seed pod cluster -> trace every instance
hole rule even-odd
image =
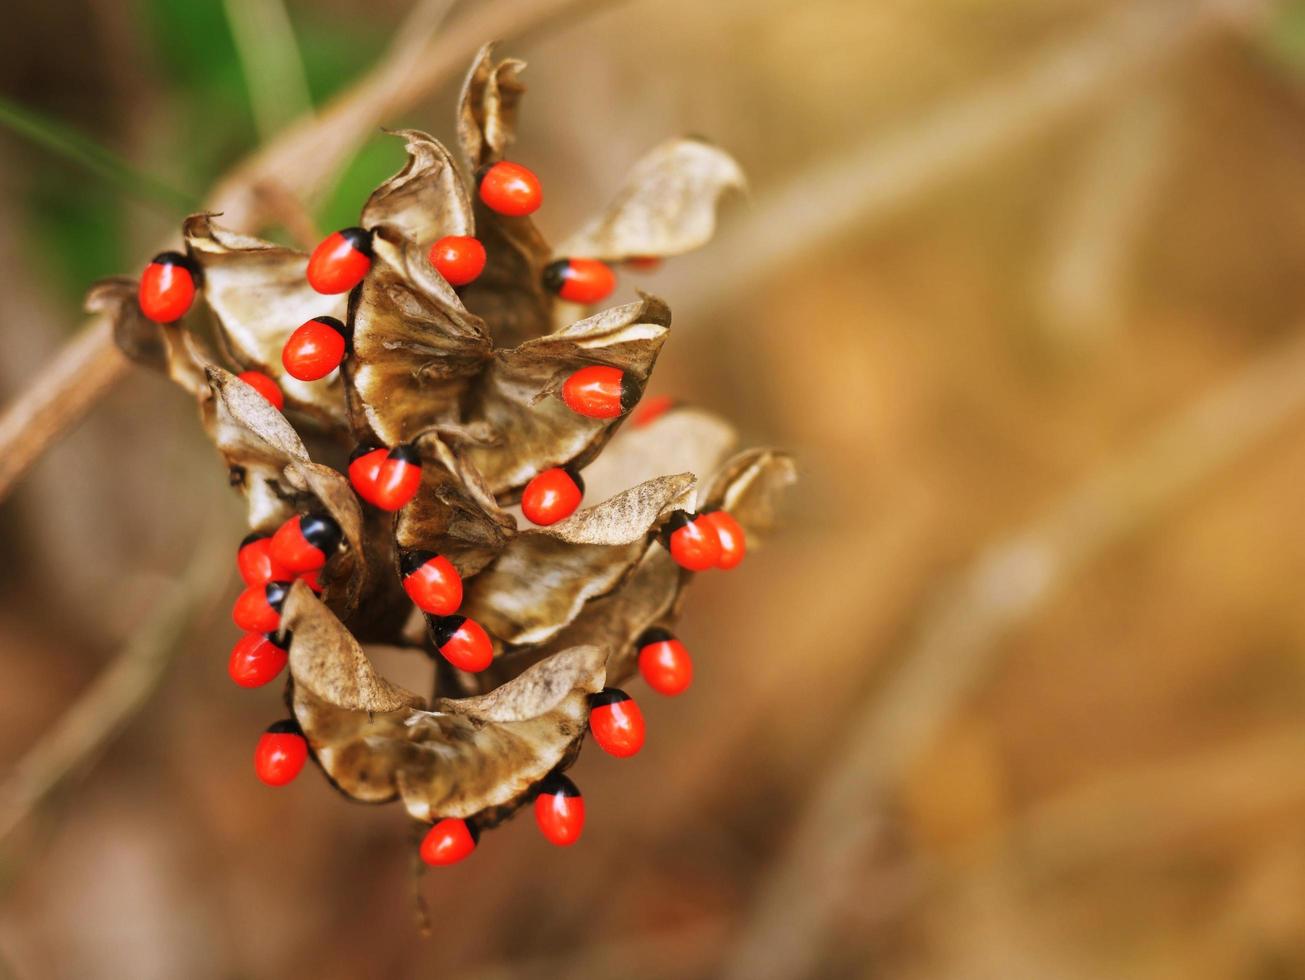
[[[633,757],[645,743],[645,718],[625,687],[638,676],[658,695],[680,695],[694,679],[689,650],[671,631],[692,573],[736,567],[773,520],[777,497],[794,476],[791,459],[771,449],[734,452],[734,430],[713,415],[666,397],[642,398],[671,323],[668,306],[652,295],[590,313],[617,289],[617,268],[643,270],[704,244],[714,228],[718,197],[743,181],[731,157],[697,138],[670,140],[641,160],[611,205],[554,252],[530,219],[545,202],[543,183],[526,164],[506,158],[522,93],[520,61],[496,61],[489,45],[476,58],[462,91],[457,124],[465,170],[434,137],[404,129],[408,162],[364,202],[357,225],[334,232],[308,254],[222,228],[211,214],[193,215],[183,225],[184,249],[157,256],[138,283],[119,278],[96,285],[87,304],[110,317],[124,352],[168,374],[197,399],[202,423],[246,503],[251,532],[235,550],[243,588],[232,611],[239,635],[227,665],[234,684],[257,689],[284,676],[288,717],[272,723],[254,744],[255,773],[266,785],[285,786],[313,759],[340,792],[363,803],[398,800],[426,829],[419,856],[433,867],[465,860],[486,831],[530,803],[544,838],[565,847],[581,838],[586,804],[567,771],[588,735],[612,757]],[[401,648],[431,658],[436,681],[429,697],[389,683],[371,663],[369,643]]]

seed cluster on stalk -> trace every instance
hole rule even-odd
[[[587,733],[609,755],[629,758],[645,744],[645,716],[623,686],[637,674],[659,695],[679,696],[693,683],[693,660],[672,629],[693,573],[736,567],[772,519],[777,497],[794,476],[791,459],[774,449],[736,451],[733,429],[706,411],[644,391],[671,324],[668,306],[651,295],[584,315],[615,292],[618,267],[642,272],[702,245],[714,230],[717,200],[743,178],[729,155],[699,139],[670,139],[641,159],[611,205],[554,252],[530,221],[544,201],[543,184],[526,165],[506,158],[522,93],[517,60],[496,62],[490,45],[474,61],[460,99],[458,134],[471,187],[444,146],[423,132],[403,130],[408,163],[366,200],[357,225],[334,232],[307,254],[219,227],[212,214],[187,218],[184,249],[156,256],[139,281],[109,280],[94,287],[87,304],[111,318],[120,347],[137,360],[164,371],[197,398],[202,422],[247,503],[250,532],[235,551],[243,587],[231,614],[241,631],[227,665],[233,683],[255,689],[284,676],[288,716],[271,724],[254,745],[255,774],[267,785],[286,786],[312,759],[341,793],[363,802],[399,801],[426,828],[418,853],[430,865],[456,864],[474,851],[481,835],[530,803],[544,838],[563,847],[581,838],[586,804],[568,775]],[[370,661],[371,643],[424,655],[435,664],[435,691],[429,698],[388,682]]]

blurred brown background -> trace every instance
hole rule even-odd
[[[190,605],[161,686],[117,737],[0,840],[0,975],[19,977],[630,977],[1305,978],[1305,292],[1305,4],[1231,0],[903,0],[534,2],[453,4],[342,0],[16,0],[0,34],[0,401],[9,401],[80,325],[79,295],[93,277],[135,271],[224,172],[284,128],[306,101],[325,106],[390,57],[396,33],[488,26],[531,65],[518,157],[538,170],[550,195],[540,223],[555,241],[605,201],[637,155],[669,134],[701,132],[735,153],[753,181],[750,198],[728,202],[717,241],[640,282],[670,301],[676,324],[651,389],[693,399],[737,421],[748,439],[793,449],[803,472],[783,531],[736,573],[696,584],[680,632],[699,663],[694,690],[672,702],[641,691],[651,730],[646,751],[625,764],[588,750],[573,772],[590,806],[584,841],[566,852],[546,846],[526,815],[487,837],[472,861],[422,878],[432,936],[416,926],[410,824],[399,808],[348,805],[312,772],[282,792],[258,784],[248,761],[257,732],[280,711],[274,691],[239,691],[225,676],[234,575]],[[0,506],[0,795],[12,790],[17,765],[133,639],[159,633],[158,612],[203,541],[238,541],[240,509],[183,393],[135,370]],[[350,224],[368,189],[402,162],[397,141],[372,138],[310,204],[324,229]],[[451,140],[455,80],[367,126],[413,124]]]

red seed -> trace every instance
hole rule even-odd
[[[490,209],[500,214],[517,217],[528,215],[537,210],[542,204],[542,188],[538,177],[530,170],[522,165],[506,161],[500,161],[489,168],[481,179],[479,187],[480,200]]]
[[[470,236],[445,236],[432,244],[428,256],[431,265],[453,286],[457,287],[469,284],[479,277],[483,271],[487,260],[486,250],[479,240]]]
[[[289,588],[288,583],[278,581],[256,586],[250,586],[238,596],[233,611],[233,621],[242,629],[253,632],[266,633],[275,631],[280,625],[280,607]]]
[[[639,398],[640,392],[636,384],[618,368],[602,365],[590,365],[575,372],[563,383],[562,398],[566,405],[577,413],[590,418],[607,419],[617,418],[632,408]]]
[[[341,230],[330,235],[317,246],[310,257],[307,267],[307,280],[315,291],[325,294],[337,294],[347,292],[363,280],[372,265],[371,235],[364,229],[355,227]]]
[[[659,395],[643,400],[631,418],[631,425],[638,428],[647,427],[675,407],[676,403],[674,399],[667,395]]]
[[[700,519],[708,523],[715,529],[720,545],[720,555],[715,567],[725,570],[732,569],[742,562],[746,554],[746,536],[744,530],[734,518],[724,510],[715,510],[703,514]]]
[[[243,635],[233,648],[228,665],[229,675],[237,685],[247,688],[259,687],[272,681],[287,664],[287,651],[273,642],[267,634],[250,632]]]
[[[279,386],[272,378],[261,372],[252,370],[240,373],[237,377],[252,387],[279,411],[283,410],[285,402],[284,395]]]
[[[625,692],[612,688],[606,688],[599,693],[590,696],[591,711],[589,721],[589,728],[600,747],[610,754],[623,758],[633,756],[642,748],[645,738],[645,723],[639,706]]]
[[[545,287],[567,301],[582,304],[591,304],[599,302],[609,296],[617,286],[615,272],[606,263],[595,259],[573,258],[555,261],[544,268],[543,277]]]
[[[545,526],[551,525],[568,517],[578,508],[583,498],[583,484],[579,477],[562,468],[551,468],[536,475],[524,488],[521,501],[522,512],[527,519],[536,525]]]
[[[664,630],[653,629],[646,632],[638,641],[638,668],[642,677],[654,691],[667,696],[678,696],[690,687],[693,676],[693,666],[689,653],[680,641]]]
[[[288,374],[301,381],[314,381],[325,377],[339,367],[347,352],[346,327],[335,317],[321,316],[305,322],[290,335],[282,349],[282,362]]]
[[[270,786],[283,786],[294,780],[303,768],[308,756],[308,745],[295,722],[288,720],[272,724],[257,742],[254,757],[255,772],[260,780]]]
[[[715,527],[700,516],[678,510],[667,523],[670,530],[668,539],[670,554],[681,567],[691,571],[698,572],[715,567],[721,556],[721,544]]]
[[[451,818],[438,821],[430,829],[422,840],[419,851],[423,863],[433,866],[445,866],[454,864],[466,858],[475,850],[477,843],[477,835],[464,820]]]
[[[493,654],[493,644],[485,630],[473,620],[457,614],[437,619],[432,623],[436,644],[441,654],[455,667],[470,672],[478,672],[491,665]]]
[[[242,541],[237,553],[237,566],[242,579],[248,586],[261,586],[275,580],[284,581],[293,577],[292,573],[273,559],[271,555],[271,536],[264,534],[251,534]]]
[[[321,514],[291,516],[273,535],[271,547],[271,556],[285,568],[295,574],[312,571],[322,568],[340,544],[343,535],[339,526],[331,517]]]
[[[463,596],[463,587],[461,577],[451,562],[443,556],[427,552],[416,552],[405,555],[401,563],[404,589],[416,605],[424,612],[437,616],[447,616],[455,613],[461,604]]]
[[[198,275],[198,269],[189,258],[179,252],[163,252],[154,258],[143,273],[138,287],[138,300],[142,313],[149,319],[158,323],[171,323],[177,321],[189,310],[196,294]]]
[[[584,801],[574,783],[563,775],[551,775],[545,779],[534,802],[534,813],[537,825],[547,840],[558,846],[568,846],[574,844],[582,834],[585,814]]]

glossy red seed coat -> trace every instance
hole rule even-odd
[[[301,381],[314,381],[325,377],[338,367],[343,360],[346,352],[346,341],[340,332],[322,321],[313,319],[306,322],[296,329],[287,340],[282,350],[282,362],[288,374]]]
[[[463,596],[462,580],[455,567],[443,555],[437,555],[404,577],[403,586],[408,595],[422,611],[433,615],[444,616],[454,614],[461,604]]]
[[[638,656],[638,668],[642,677],[654,691],[667,696],[679,695],[690,687],[693,676],[693,665],[689,653],[678,639],[672,638],[646,644],[640,648]]]
[[[254,371],[247,371],[237,375],[238,378],[251,386],[279,411],[284,408],[285,400],[284,395],[279,386],[272,378],[262,372]]]
[[[348,473],[351,484],[359,497],[372,504],[374,491],[380,475],[381,467],[388,455],[388,448],[378,447],[354,458],[349,462]]]
[[[307,742],[302,735],[291,732],[266,732],[260,737],[255,750],[254,763],[257,777],[268,786],[283,786],[294,780],[303,768],[308,756]]]
[[[715,529],[720,545],[720,554],[715,567],[725,570],[732,569],[742,562],[746,554],[746,538],[744,530],[732,516],[725,511],[719,510],[703,514],[700,519],[708,523]]]
[[[526,216],[537,210],[542,205],[542,187],[538,178],[532,171],[522,165],[506,161],[500,161],[489,168],[481,180],[479,188],[479,196],[483,203],[493,211],[508,216]]]
[[[138,299],[141,310],[148,319],[158,323],[171,323],[181,318],[192,305],[196,292],[195,280],[188,268],[180,263],[151,262],[142,275],[138,291]]]
[[[451,818],[438,821],[433,825],[422,840],[419,851],[423,863],[433,866],[445,866],[454,864],[466,858],[475,850],[476,842],[464,820]]]
[[[455,667],[470,672],[478,672],[491,665],[493,654],[493,645],[487,633],[478,623],[471,619],[465,619],[458,629],[440,648],[440,653]]]
[[[416,463],[394,458],[386,458],[379,468],[373,491],[372,503],[380,509],[391,512],[401,509],[415,496],[421,484],[421,466]]]
[[[237,626],[248,631],[262,633],[272,632],[278,628],[280,620],[280,613],[268,603],[264,584],[247,588],[238,596],[233,609],[233,619]]]
[[[624,411],[621,400],[623,373],[620,369],[608,366],[592,365],[576,371],[563,383],[562,398],[566,405],[577,413],[590,418],[607,419],[619,417]]]
[[[669,539],[669,549],[674,560],[682,567],[690,571],[699,572],[715,567],[721,556],[721,544],[715,527],[700,515],[671,533]]]
[[[632,698],[592,708],[589,720],[590,731],[601,748],[613,756],[624,758],[637,754],[643,746],[645,738],[645,723],[640,708]]]
[[[658,395],[643,400],[631,418],[631,425],[638,428],[646,427],[664,415],[675,406],[675,401],[669,395]]]
[[[287,662],[287,651],[273,644],[264,633],[248,632],[233,647],[228,666],[229,675],[237,685],[247,688],[259,687],[275,679]]]
[[[237,560],[238,569],[242,579],[249,586],[261,586],[271,581],[283,581],[293,577],[289,570],[272,558],[271,553],[272,538],[268,536],[259,538],[242,545],[238,551]]]
[[[487,259],[485,248],[479,240],[470,236],[446,236],[432,244],[428,256],[431,265],[452,285],[456,287],[472,283],[483,272]]]
[[[521,505],[524,516],[535,525],[548,526],[569,517],[579,506],[583,498],[583,492],[569,473],[561,468],[551,468],[540,473],[527,484],[522,494]]]
[[[320,569],[298,574],[294,576],[295,579],[304,581],[315,594],[321,594],[323,587],[320,578]]]
[[[537,825],[547,840],[556,846],[569,846],[579,839],[583,831],[585,812],[583,796],[570,796],[560,793],[542,793],[534,800],[534,813]]]
[[[363,280],[372,265],[372,258],[358,250],[351,241],[340,232],[335,232],[322,241],[315,249],[310,257],[307,268],[307,280],[315,291],[325,294],[337,294],[347,292]]]
[[[294,574],[314,571],[323,567],[328,557],[321,550],[306,540],[301,529],[301,515],[295,515],[286,521],[273,535],[271,549],[272,558]]]
[[[604,262],[594,259],[572,258],[559,271],[561,286],[556,293],[565,301],[586,304],[597,303],[610,295],[616,287],[616,276],[612,269]]]

